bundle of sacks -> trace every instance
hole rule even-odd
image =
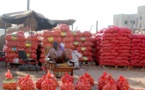
[[[112,26],[114,27],[110,27],[102,30],[95,34],[96,40],[97,40],[96,43],[96,58],[97,62],[101,65],[105,65],[122,66],[128,66],[130,65],[129,58],[131,56],[130,52],[131,38],[131,30],[127,28],[123,28]]]
[[[10,34],[8,34],[5,36],[6,44],[3,48],[3,50],[6,54],[5,53],[6,62],[9,63],[23,63],[23,61],[19,59],[18,54],[18,50],[24,50],[26,53],[28,58],[36,59],[37,58],[37,54],[36,56],[37,52],[36,52],[38,45],[38,41],[37,36],[35,32],[30,32],[18,31]]]
[[[17,63],[21,63],[21,62],[18,58],[18,52],[17,54],[18,49],[24,49],[25,48],[25,44],[23,44],[26,40],[24,34],[24,32],[22,31],[17,31],[19,32],[14,32],[10,34],[7,34],[5,37],[5,43],[6,43],[3,48],[3,50],[5,53],[5,59],[6,57],[5,61],[8,63],[14,63],[12,62]]]
[[[78,52],[82,54],[82,56],[83,57],[79,58],[80,63],[82,61],[92,62],[93,60],[93,58],[92,58],[94,54],[93,54],[92,50],[93,52],[92,45],[93,47],[92,38],[92,34],[88,31],[81,32],[78,30],[77,30],[73,32],[74,38],[74,42],[73,43],[75,47],[75,48]]]
[[[111,74],[109,74],[106,72],[104,72],[102,76],[98,79],[98,90],[129,90],[129,84],[127,80],[128,79],[126,79],[122,76],[121,75],[117,81],[115,81]]]
[[[145,35],[141,34],[134,34],[132,35],[131,48],[131,55],[130,60],[131,66],[137,66],[144,67],[145,65],[145,58],[144,60],[145,56],[145,47],[144,49],[145,45],[144,43],[145,41]]]

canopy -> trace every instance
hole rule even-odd
[[[30,11],[25,11],[10,13],[4,14],[2,15],[2,19],[6,22],[12,23],[15,24],[22,24],[25,20],[26,18],[32,15],[34,15],[34,18],[37,20],[41,19],[45,20],[49,20],[43,16],[43,15],[32,10],[28,10]]]
[[[38,29],[48,29],[53,27],[57,25],[56,24],[54,21],[49,21],[49,19],[48,19],[41,14],[36,12],[32,10],[28,10],[30,11],[24,11],[11,13],[3,14],[2,17],[3,21],[8,22],[6,23],[19,24],[23,24],[26,19],[30,17],[30,19],[32,15],[33,16],[37,22],[38,26]]]
[[[70,19],[66,20],[51,20],[43,16],[43,15],[32,10],[28,10],[30,11],[24,11],[11,13],[3,14],[2,16],[2,20],[8,23],[17,24],[23,24],[24,22],[27,18],[31,18],[31,16],[33,16],[37,22],[37,30],[48,29],[50,29],[54,27],[58,24],[61,23],[71,25],[77,20]]]

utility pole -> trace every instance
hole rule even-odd
[[[27,0],[27,10],[30,10],[30,0]]]
[[[96,22],[96,33],[98,30],[98,19]]]

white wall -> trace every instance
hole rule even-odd
[[[138,9],[137,14],[122,14],[114,15],[113,20],[113,25],[119,26],[122,27],[127,27],[131,29],[136,29],[145,28],[145,6],[142,6],[138,7]],[[123,23],[125,22],[126,19],[128,22],[128,24]]]
[[[5,34],[5,29],[0,29],[0,36]]]

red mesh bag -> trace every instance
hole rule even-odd
[[[25,76],[23,77],[19,77],[18,80],[18,84],[20,87],[20,83],[27,77]]]
[[[68,32],[61,32],[61,37],[73,37],[73,33],[70,31],[66,31]]]
[[[25,48],[26,47],[25,42],[18,42],[17,45],[17,47],[21,48]]]
[[[98,79],[98,89],[101,90],[102,90],[105,85],[111,80],[115,82],[111,75],[106,73],[105,71],[102,76]]]
[[[23,79],[25,80],[21,81],[20,86],[20,90],[35,90],[35,85],[33,81],[30,77],[30,75],[28,75]]]
[[[118,90],[116,86],[114,81],[112,80],[110,80],[103,88],[102,90]],[[122,89],[125,90],[127,89]]]
[[[50,43],[54,42],[54,40],[55,38],[51,36],[46,39],[44,40],[46,40],[45,43],[49,42]]]
[[[42,82],[41,86],[41,90],[56,90],[56,85],[54,81],[51,79],[47,78]]]
[[[26,40],[24,36],[25,35],[19,35],[18,33],[17,37],[17,41],[22,42],[20,41],[25,41]]]
[[[15,41],[6,41],[6,46],[11,47],[16,47],[17,46],[17,42]]]
[[[31,42],[26,42],[25,45],[27,48],[31,47],[33,49],[37,49],[38,45],[38,42],[33,42],[35,41]]]
[[[28,53],[36,53],[36,49],[26,48],[25,47],[25,52]]]
[[[92,36],[92,34],[88,31],[84,31],[83,34],[83,36],[88,37]]]
[[[11,58],[9,59],[15,58],[19,57],[17,56],[19,55],[14,52],[10,52],[12,53],[7,53],[5,54],[5,58]]]
[[[102,31],[105,33],[114,33],[118,32],[117,28],[111,27],[107,28]]]
[[[54,36],[54,32],[53,34],[52,31],[48,30],[42,30],[44,31],[40,32],[39,36],[40,35],[44,37],[49,37]]]
[[[25,41],[25,37],[23,35],[15,34],[8,34],[5,36],[5,40],[10,41]]]
[[[81,42],[75,41],[73,43],[74,46],[83,47],[85,45]]]
[[[57,43],[61,43],[62,39],[61,37],[54,37],[54,41],[59,42]]]
[[[88,51],[92,51],[92,47],[77,47],[77,50],[80,52]]]
[[[83,36],[80,30],[77,30],[72,32],[73,34],[73,36],[78,37],[82,37]]]
[[[84,76],[80,76],[82,77],[79,77],[79,79],[77,83],[76,84],[75,89],[78,90],[91,90],[91,85],[90,84]]]
[[[74,79],[73,76],[72,76],[67,73],[66,73],[61,77],[61,81],[62,83],[66,83],[68,81],[72,83],[74,83]]]
[[[17,48],[15,47],[7,47],[6,44],[3,48],[3,51],[7,53],[16,52],[17,52]]]
[[[55,75],[50,74],[49,70],[48,72],[45,79],[44,80],[41,84],[41,90],[56,90],[56,87],[59,86],[57,79],[53,76]]]
[[[89,41],[85,42],[84,41],[84,45],[85,47],[89,47],[93,46],[93,43]]]
[[[92,87],[93,85],[94,87],[94,80],[90,74],[86,73],[84,73],[84,75]]]
[[[75,49],[75,45],[74,47],[73,43],[65,43],[65,47],[66,49],[70,49],[74,50]]]
[[[46,43],[40,43],[40,45],[42,48],[51,47],[52,47],[52,43],[48,43],[50,42]]]
[[[46,75],[44,75],[44,76],[36,81],[36,87],[37,89],[41,89],[41,85],[44,80],[46,79]]]
[[[129,90],[129,84],[127,80],[122,76],[120,76],[118,80],[116,82],[117,90]]]
[[[87,41],[91,41],[91,37],[75,37],[75,40],[78,41],[86,42]]]
[[[51,32],[53,32],[53,36],[56,37],[61,37],[61,31],[57,30],[53,31]]]
[[[74,38],[72,37],[63,37],[62,42],[67,43],[75,41],[74,40]]]
[[[88,56],[93,56],[94,54],[90,51],[85,51],[84,50],[83,55]]]
[[[73,83],[68,81],[66,82],[62,84],[61,83],[60,90],[75,90],[75,87]]]
[[[56,29],[66,32],[67,31],[69,31],[69,25],[65,24],[58,24],[56,27]]]
[[[9,68],[6,74],[5,72],[5,77],[6,77],[3,81],[3,89],[14,90],[16,90],[17,86],[17,82],[16,81],[13,77],[10,71],[9,72]]]
[[[70,31],[68,31],[66,36],[69,37],[73,37],[73,33]]]

